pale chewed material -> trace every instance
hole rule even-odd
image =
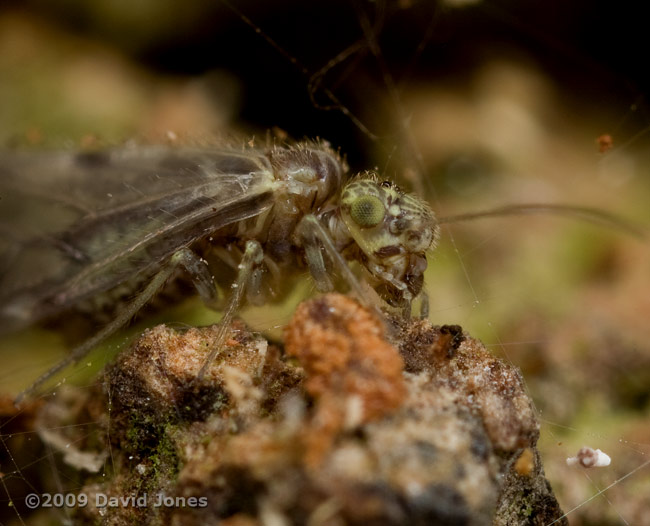
[[[599,449],[595,449],[585,446],[579,450],[575,457],[570,457],[566,459],[567,466],[572,466],[579,465],[585,468],[598,467],[605,467],[610,465],[611,461],[611,457]]]
[[[279,295],[296,268],[307,267],[319,290],[328,291],[336,286],[332,276],[339,276],[360,299],[371,304],[381,298],[383,305],[408,314],[412,300],[421,293],[427,251],[436,241],[439,229],[434,214],[424,202],[370,173],[347,179],[345,165],[337,154],[323,144],[305,143],[294,146],[263,149],[205,149],[157,146],[142,146],[76,154],[70,153],[4,152],[0,157],[0,229],[0,321],[2,333],[74,313],[97,319],[109,312],[114,318],[102,331],[73,351],[70,359],[55,369],[59,370],[84,355],[88,350],[128,321],[172,279],[185,271],[206,303],[224,311],[224,326],[245,300],[259,304]],[[218,301],[217,285],[225,274],[236,275],[227,303]],[[359,276],[350,270],[347,261],[357,261],[364,270]],[[372,289],[362,286],[360,279],[370,284]]]

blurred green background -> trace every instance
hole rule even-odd
[[[539,202],[581,205],[618,214],[647,228],[650,223],[650,107],[648,103],[646,22],[635,2],[612,5],[599,2],[426,1],[358,2],[238,1],[231,6],[218,1],[32,0],[0,3],[0,144],[7,148],[90,148],[132,141],[204,144],[222,140],[252,140],[262,146],[273,140],[322,137],[347,156],[352,172],[373,169],[424,195],[441,217],[502,204]],[[647,244],[610,229],[563,218],[524,215],[445,226],[440,246],[432,255],[427,279],[433,323],[457,323],[522,370],[542,419],[542,444],[546,471],[565,511],[579,505],[596,492],[645,463],[650,453],[650,251]],[[650,524],[650,470],[647,466],[570,515],[571,524]],[[0,344],[3,359],[2,392],[16,392],[65,351],[54,335],[20,334]],[[256,330],[278,332],[308,284],[288,304],[272,309],[247,309],[246,318]],[[587,473],[564,464],[583,444],[602,449],[612,457],[612,467]],[[155,320],[206,324],[216,318],[193,301]],[[612,137],[613,147],[603,152],[597,141],[605,133]],[[123,334],[106,347],[110,348],[126,340]],[[15,353],[27,346],[35,353]]]

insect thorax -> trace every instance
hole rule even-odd
[[[324,203],[337,194],[341,186],[346,169],[344,162],[337,154],[325,146],[301,144],[291,148],[274,148],[268,154],[276,180],[282,182],[284,198],[291,200],[293,205],[299,208],[303,214],[317,211]]]

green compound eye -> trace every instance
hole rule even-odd
[[[368,195],[357,198],[351,205],[350,214],[351,218],[361,227],[371,227],[377,225],[383,220],[385,213],[384,207],[382,202],[378,197]]]

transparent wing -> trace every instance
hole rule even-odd
[[[139,147],[81,154],[59,153],[0,153],[0,327],[4,330],[12,330],[58,313],[91,296],[116,287],[128,280],[154,273],[164,260],[179,249],[227,225],[258,214],[272,206],[273,175],[267,158],[261,152],[157,147]]]

